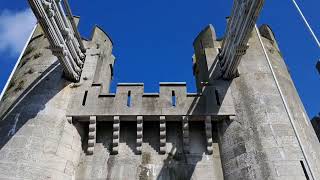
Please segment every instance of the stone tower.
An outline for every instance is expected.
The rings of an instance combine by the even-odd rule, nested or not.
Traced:
[[[236,47],[229,57],[233,56],[237,63],[222,62],[223,47],[228,47],[227,41],[217,39],[213,26],[209,25],[201,31],[194,41],[193,72],[196,81],[197,93],[188,93],[185,82],[163,82],[159,84],[159,93],[144,93],[144,83],[119,83],[114,94],[109,92],[114,70],[115,58],[112,53],[113,44],[111,38],[100,27],[94,27],[91,39],[82,39],[83,49],[71,55],[75,57],[83,52],[83,64],[79,61],[71,62],[67,58],[68,51],[72,52],[72,44],[66,44],[67,52],[57,54],[57,47],[52,47],[53,43],[48,31],[43,31],[46,22],[42,22],[35,29],[0,103],[0,179],[140,179],[191,179],[195,180],[212,179],[249,179],[320,179],[320,144],[305,111],[280,52],[274,35],[269,26],[263,25],[248,33],[248,43]],[[63,36],[69,42],[69,36],[66,32]],[[80,18],[74,17],[76,25]],[[77,69],[76,64],[80,69],[79,74]]]

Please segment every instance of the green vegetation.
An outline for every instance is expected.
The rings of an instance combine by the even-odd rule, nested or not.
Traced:
[[[22,68],[31,58],[29,56],[28,58],[22,59],[22,61],[20,63],[20,68]]]
[[[151,160],[151,156],[150,153],[142,153],[142,164],[149,164]]]
[[[36,53],[33,57],[35,59],[37,59],[42,56],[42,53],[38,52],[40,53]]]
[[[31,46],[27,48],[24,53],[23,56],[24,57],[28,55],[36,49]]]
[[[30,74],[34,73],[34,69],[32,68],[31,68],[24,74]]]
[[[21,80],[17,86],[14,90],[16,92],[20,91],[24,88],[25,82],[24,80]]]
[[[12,88],[16,85],[16,82],[13,80],[12,80],[9,85],[8,88],[8,90]]]

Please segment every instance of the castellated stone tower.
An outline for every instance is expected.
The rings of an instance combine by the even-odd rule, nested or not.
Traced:
[[[143,83],[134,83],[118,84],[115,95],[109,92],[110,84],[112,80],[115,58],[112,54],[112,41],[102,29],[95,27],[91,39],[83,40],[86,51],[86,57],[79,82],[75,83],[66,80],[63,69],[58,60],[48,48],[49,43],[40,26],[36,28],[1,102],[0,107],[0,179],[108,179],[112,180],[149,179],[191,179],[195,180],[224,179],[228,180],[239,179],[251,180],[258,179],[305,179],[320,178],[320,146],[284,62],[271,29],[267,25],[260,26],[260,33],[254,30],[250,36],[247,53],[243,56],[237,71],[237,77],[232,80],[222,79],[218,56],[222,42],[216,38],[214,28],[210,25],[201,32],[194,42],[193,68],[198,93],[187,93],[186,84],[178,82],[170,83],[160,83],[159,93],[144,93]],[[259,33],[271,63],[271,69],[259,39]],[[282,88],[283,100],[278,87]],[[288,117],[289,110],[293,117]],[[273,77],[273,71],[278,81]]]

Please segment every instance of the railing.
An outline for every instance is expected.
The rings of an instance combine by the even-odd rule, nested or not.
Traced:
[[[253,30],[256,21],[264,3],[264,0],[234,0],[233,10],[231,16],[229,20],[225,38],[222,45],[222,50],[219,55],[221,62],[221,66],[223,73],[223,78],[230,79],[234,78],[237,74],[237,68],[240,62],[241,58],[246,52],[248,48],[247,44],[251,33]]]
[[[85,58],[84,54],[85,50],[80,36],[75,24],[73,17],[68,4],[67,0],[62,1],[65,3],[58,0],[28,0],[31,7],[50,44],[50,48],[55,56],[57,56],[64,69],[65,74],[68,79],[75,82],[79,80]],[[68,13],[68,18],[64,10],[64,7]]]

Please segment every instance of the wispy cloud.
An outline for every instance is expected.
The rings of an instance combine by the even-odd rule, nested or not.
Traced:
[[[4,10],[0,12],[0,53],[6,52],[7,53],[11,55],[16,55],[20,53],[30,34],[36,22],[36,20],[31,10],[32,9],[27,8],[27,9],[20,11],[18,11]]]

